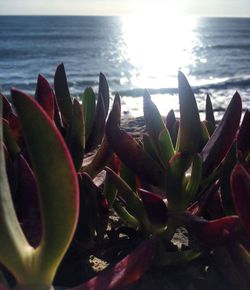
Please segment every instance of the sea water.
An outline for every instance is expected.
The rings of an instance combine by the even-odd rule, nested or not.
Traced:
[[[111,94],[118,91],[122,97],[123,105],[123,111],[139,117],[142,113],[142,97],[144,89],[148,89],[153,99],[157,104],[162,114],[166,114],[171,109],[178,111],[178,88],[177,75],[179,69],[185,73],[194,91],[200,111],[204,110],[204,101],[207,93],[211,94],[211,100],[219,118],[236,90],[242,95],[244,109],[250,108],[250,18],[200,18],[184,17],[179,19],[158,17],[130,16],[124,17],[65,16],[0,16],[0,88],[4,94],[9,95],[9,89],[14,86],[34,95],[38,73],[42,74],[53,84],[53,78],[57,65],[63,62],[65,66],[70,90],[72,96],[81,96],[86,86],[92,86],[97,92],[99,71],[106,75],[110,86]]]

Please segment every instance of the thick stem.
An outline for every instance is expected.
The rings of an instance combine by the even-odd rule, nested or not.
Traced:
[[[28,284],[26,285],[17,285],[12,289],[15,290],[54,290],[54,287],[51,285],[44,285],[32,284]]]

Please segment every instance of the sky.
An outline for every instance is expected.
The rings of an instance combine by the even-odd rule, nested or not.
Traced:
[[[0,15],[116,15],[139,14],[143,13],[145,14],[156,13],[168,15],[178,14],[179,15],[213,16],[238,17],[250,17],[250,0],[6,0],[0,0]]]

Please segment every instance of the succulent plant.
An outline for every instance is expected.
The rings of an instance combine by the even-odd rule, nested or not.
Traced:
[[[207,246],[213,249],[227,244],[237,236],[240,225],[240,220],[233,207],[228,216],[226,209],[230,207],[231,194],[230,179],[233,169],[240,156],[244,156],[245,162],[249,159],[249,113],[247,112],[241,126],[240,122],[242,111],[241,99],[239,93],[235,93],[221,121],[216,125],[211,101],[208,94],[206,100],[206,120],[201,123],[195,98],[191,88],[185,76],[180,71],[178,76],[179,86],[180,119],[175,118],[175,113],[171,110],[164,121],[157,108],[151,100],[149,93],[145,90],[144,97],[144,116],[147,132],[141,142],[133,138],[120,128],[117,118],[119,107],[113,107],[107,122],[106,131],[107,138],[112,148],[126,168],[135,175],[132,179],[127,177],[120,171],[107,168],[107,172],[117,189],[114,207],[123,220],[130,226],[139,229],[148,235],[154,235],[160,244],[171,240],[177,228],[183,226],[187,228],[190,235],[195,237]],[[166,264],[186,262],[200,255],[200,250],[192,249],[182,251],[166,252],[162,247],[158,247],[161,253],[157,255],[160,264]],[[228,203],[222,204],[222,197]],[[236,145],[240,150],[236,151]]]
[[[11,90],[11,104],[2,94],[0,101],[1,106],[0,127],[0,211],[1,220],[0,225],[1,230],[0,245],[0,263],[15,277],[15,289],[53,289],[53,281],[64,256],[73,242],[81,243],[82,247],[88,247],[96,233],[103,230],[100,225],[102,208],[105,208],[105,198],[100,194],[100,190],[87,173],[89,171],[92,177],[99,173],[113,154],[103,137],[106,117],[108,113],[109,100],[108,87],[105,77],[101,73],[98,100],[96,105],[94,92],[89,88],[85,91],[83,101],[83,108],[77,99],[71,100],[68,89],[64,68],[61,64],[57,69],[55,77],[55,93],[45,78],[41,76],[38,77],[36,93],[34,98],[16,89]],[[72,289],[118,289],[137,280],[148,267],[153,254],[153,245],[150,240],[141,245],[117,264],[89,281]],[[85,168],[83,165],[84,153],[94,149],[101,142],[100,148],[93,159]],[[10,289],[8,284],[1,273],[0,284],[0,289]],[[85,128],[84,124],[88,124],[86,142],[84,132]],[[83,276],[81,281],[87,280]],[[88,148],[83,149],[86,143]],[[119,274],[113,275],[119,270]]]

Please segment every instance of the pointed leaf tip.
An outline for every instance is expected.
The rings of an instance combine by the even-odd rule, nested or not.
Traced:
[[[53,121],[54,117],[54,96],[53,91],[51,86],[44,76],[43,76],[39,74],[38,77],[37,81],[37,85],[35,94],[35,98],[44,109]]]

